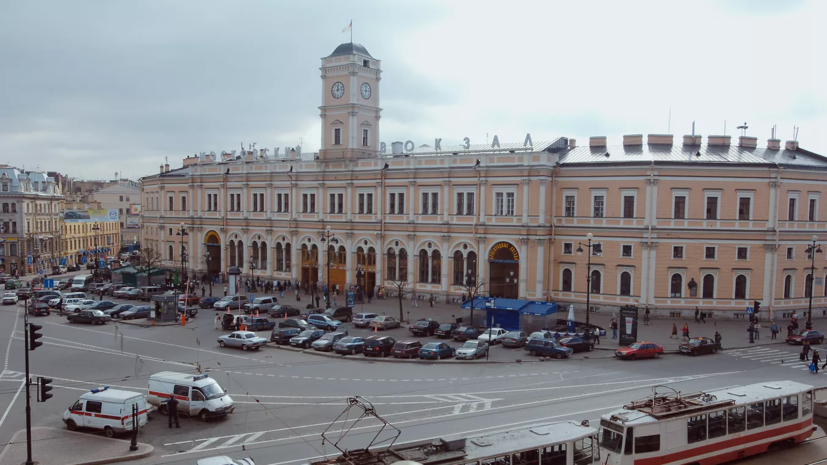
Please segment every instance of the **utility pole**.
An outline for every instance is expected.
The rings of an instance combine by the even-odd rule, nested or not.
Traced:
[[[32,454],[31,424],[30,379],[29,356],[29,334],[28,311],[27,305],[28,299],[24,297],[24,331],[25,357],[26,409],[26,423],[27,445],[27,459],[24,465],[33,465]]]

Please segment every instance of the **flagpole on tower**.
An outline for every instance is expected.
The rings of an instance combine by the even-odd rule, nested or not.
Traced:
[[[352,45],[353,41],[352,39],[353,37],[352,21],[351,19],[350,26],[350,42]]]

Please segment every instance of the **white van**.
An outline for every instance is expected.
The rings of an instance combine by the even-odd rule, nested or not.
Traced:
[[[166,401],[174,395],[179,402],[178,411],[191,416],[197,416],[203,420],[213,417],[225,416],[233,412],[235,407],[231,398],[219,384],[207,374],[196,375],[173,372],[160,372],[150,376],[147,401],[158,408],[161,413],[167,415]]]
[[[106,436],[112,438],[116,433],[132,431],[132,421],[133,405],[137,404],[139,413],[138,418],[139,427],[143,427],[148,422],[148,413],[146,400],[143,394],[136,392],[110,389],[106,386],[101,389],[93,389],[89,392],[82,395],[63,415],[63,420],[69,430],[74,431],[81,428],[103,429]]]
[[[78,275],[74,277],[72,283],[71,287],[72,291],[84,291],[88,290],[89,286],[93,282],[93,278],[91,274],[84,275]]]

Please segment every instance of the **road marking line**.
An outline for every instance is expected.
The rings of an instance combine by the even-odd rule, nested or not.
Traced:
[[[228,446],[236,442],[243,437],[247,435],[247,433],[243,434],[241,434],[235,436],[229,440],[222,443],[222,446]]]
[[[25,386],[26,384],[25,380],[24,380],[19,387],[15,395],[2,416],[2,418],[0,418],[0,427],[1,427],[15,402],[20,394],[20,393]]]
[[[9,360],[9,356],[12,343],[12,339],[14,335],[17,331],[17,327],[19,319],[19,315],[20,307],[17,307],[15,314],[15,321],[13,329],[7,347],[6,356],[5,354],[4,370],[8,370]]]
[[[264,434],[264,432],[258,432],[253,434],[244,441],[245,444],[249,442],[252,442],[259,438],[260,436]]]
[[[199,450],[203,449],[209,445],[219,440],[221,438],[210,438],[212,439],[208,439],[195,447],[189,450],[188,452],[195,452]]]

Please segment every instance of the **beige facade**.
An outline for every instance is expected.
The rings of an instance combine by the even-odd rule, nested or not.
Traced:
[[[549,142],[533,142],[528,135],[523,143],[474,145],[417,147],[412,143],[394,143],[390,154],[379,141],[379,63],[362,47],[346,43],[322,61],[322,151],[311,156],[270,156],[264,151],[243,151],[240,157],[203,155],[182,168],[142,179],[142,245],[162,251],[168,267],[180,266],[181,237],[176,234],[182,222],[190,232],[184,239],[191,269],[216,273],[238,265],[245,273],[273,279],[395,288],[394,282],[405,281],[407,291],[450,298],[462,295],[468,274],[483,286],[483,294],[584,305],[587,297],[587,276],[591,276],[590,306],[601,313],[626,304],[646,305],[661,313],[692,311],[696,307],[737,316],[756,301],[777,314],[808,307],[805,289],[811,265],[806,250],[815,233],[827,240],[826,158],[799,148],[797,142],[768,141],[767,147],[758,147],[755,138],[743,137],[733,144],[728,136],[687,136],[676,142],[671,135],[625,136],[622,144],[609,145],[599,136],[582,145],[565,137]],[[827,306],[824,285],[814,285],[813,316],[821,316]],[[826,253],[815,255],[815,276],[821,283],[827,273]],[[330,243],[320,241],[328,226],[335,237]],[[331,265],[328,279],[324,250],[328,250]],[[586,236],[593,234],[591,258]],[[366,82],[372,90],[361,92]]]

